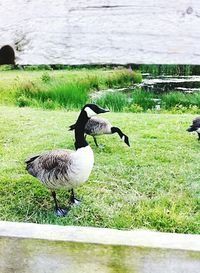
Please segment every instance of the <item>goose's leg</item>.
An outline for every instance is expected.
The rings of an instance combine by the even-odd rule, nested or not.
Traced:
[[[75,198],[74,194],[74,190],[72,188],[70,198],[70,203],[74,205],[79,205],[81,201],[79,199]]]
[[[200,133],[198,133],[198,141],[200,141]]]
[[[66,216],[68,212],[68,210],[63,208],[60,208],[58,205],[58,203],[56,197],[56,192],[54,191],[52,191],[52,196],[54,200],[55,204],[55,212],[57,216]]]
[[[104,148],[104,145],[100,144],[100,146],[97,142],[97,139],[94,135],[93,137],[94,141],[97,147],[100,148]]]
[[[97,140],[95,136],[93,136],[93,140],[94,140],[96,146],[99,147],[98,142],[97,144]]]

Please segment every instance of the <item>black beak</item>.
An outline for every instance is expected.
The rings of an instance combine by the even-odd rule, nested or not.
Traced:
[[[128,136],[125,135],[125,139],[124,142],[130,147],[129,139]]]
[[[129,139],[128,138],[126,144],[130,147]]]
[[[99,107],[98,112],[99,113],[103,113],[110,112],[110,110],[108,109],[104,109]]]
[[[190,127],[185,131],[191,132],[195,131],[195,129],[191,127]]]

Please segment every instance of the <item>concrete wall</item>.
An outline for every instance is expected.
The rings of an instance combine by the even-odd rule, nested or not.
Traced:
[[[138,230],[132,231],[123,231],[108,229],[80,227],[60,226],[5,222],[0,222],[0,273],[46,273],[72,273],[76,272],[81,273],[147,273],[151,272],[156,273],[199,273],[200,263],[200,235],[193,235],[173,234],[145,231]]]
[[[74,1],[66,0],[14,0],[0,1],[0,47],[6,44],[12,45],[16,53],[17,59],[17,63],[24,64],[68,64],[119,63],[123,64],[130,63],[169,63],[192,64],[200,64],[200,48],[199,44],[200,30],[200,0],[194,0],[119,0],[78,0]]]

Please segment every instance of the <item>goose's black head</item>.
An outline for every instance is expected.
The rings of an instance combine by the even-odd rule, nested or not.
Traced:
[[[85,112],[88,118],[92,118],[91,117],[96,115],[99,114],[109,112],[109,110],[108,109],[104,109],[95,104],[87,104],[83,107],[82,111],[86,111]]]
[[[129,139],[127,135],[124,134],[122,137],[122,140],[130,147]]]
[[[105,109],[104,109],[94,104],[86,104],[82,109],[77,120],[75,124],[71,126],[70,127],[71,130],[75,129],[75,148],[78,149],[84,147],[86,147],[88,144],[85,139],[84,134],[84,129],[87,122],[91,117],[101,113],[105,113],[110,111]]]
[[[197,131],[199,129],[193,126],[191,126],[186,130],[189,132]]]
[[[195,131],[199,133],[200,133],[200,117],[198,117],[194,119],[192,124],[187,130],[188,132],[192,132]]]

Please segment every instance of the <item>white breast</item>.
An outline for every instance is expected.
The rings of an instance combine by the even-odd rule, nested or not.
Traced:
[[[79,184],[84,182],[88,179],[93,167],[94,161],[94,155],[92,150],[90,146],[88,144],[88,146],[78,149],[77,151],[72,154],[72,159],[71,170],[69,176],[70,180],[73,181],[73,186],[78,186]]]

